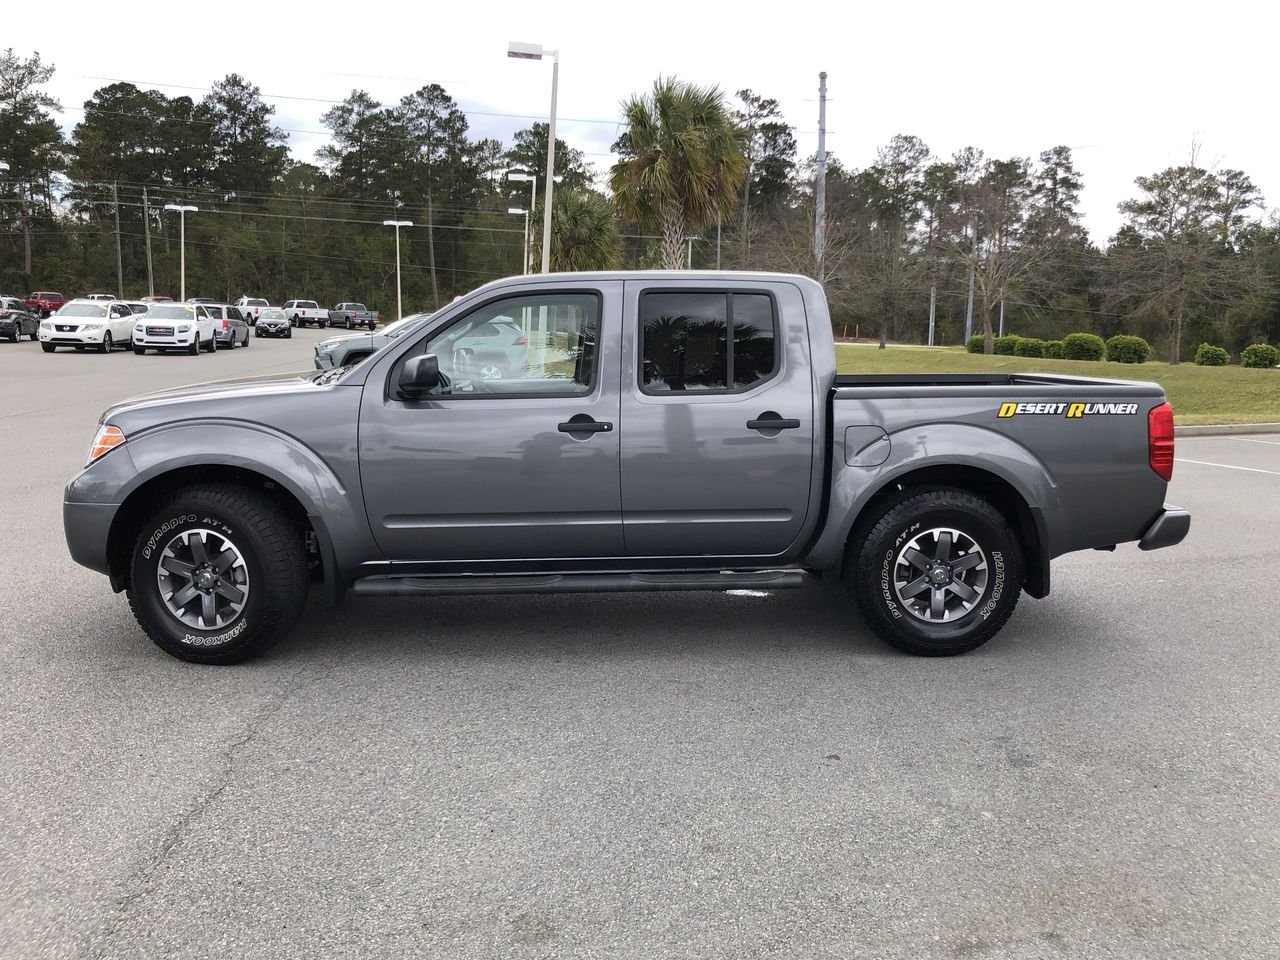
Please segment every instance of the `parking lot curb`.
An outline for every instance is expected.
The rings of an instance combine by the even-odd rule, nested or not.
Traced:
[[[1280,422],[1269,422],[1266,423],[1216,424],[1175,426],[1175,436],[1222,436],[1240,434],[1251,434],[1280,433]]]

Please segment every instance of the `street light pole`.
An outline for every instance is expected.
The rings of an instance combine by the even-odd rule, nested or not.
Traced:
[[[164,209],[180,212],[180,301],[185,303],[185,212],[198,212],[198,207],[191,205],[166,204]]]
[[[403,318],[402,306],[401,277],[401,265],[399,231],[401,227],[413,227],[412,221],[384,220],[382,225],[393,226],[395,230],[396,264],[397,308],[397,321]]]
[[[529,257],[529,210],[524,208],[512,207],[507,210],[507,214],[518,215],[523,214],[524,218],[524,266],[523,273],[527,275],[528,271]]]
[[[556,122],[558,87],[558,50],[547,50],[539,45],[514,42],[510,42],[507,56],[514,58],[540,60],[547,56],[551,56],[553,63],[551,100],[549,120],[547,172],[545,191],[541,273],[548,273],[550,264],[551,224],[553,190],[555,175]]]

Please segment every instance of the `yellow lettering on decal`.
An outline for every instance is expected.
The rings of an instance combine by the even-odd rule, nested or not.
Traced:
[[[1078,418],[1083,417],[1086,405],[1083,403],[1076,402],[1069,404],[1066,416],[1069,418]]]
[[[1008,418],[1013,417],[1019,404],[1012,402],[1001,403],[998,414],[998,418]]]

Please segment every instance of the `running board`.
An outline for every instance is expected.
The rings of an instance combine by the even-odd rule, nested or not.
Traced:
[[[350,589],[353,594],[363,596],[413,596],[582,593],[669,591],[723,591],[741,589],[769,590],[794,589],[803,586],[805,575],[802,570],[770,570],[772,571],[603,574],[491,575],[476,575],[456,577],[409,577],[377,576],[357,580]]]

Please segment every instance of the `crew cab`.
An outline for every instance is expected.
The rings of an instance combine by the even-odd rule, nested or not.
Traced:
[[[343,325],[347,329],[366,327],[371,331],[375,329],[377,321],[376,315],[369,311],[363,303],[345,302],[338,304],[328,312],[329,321],[332,326]]]
[[[292,627],[316,578],[326,598],[617,591],[780,590],[818,575],[843,583],[870,629],[900,650],[923,655],[963,654],[992,638],[1010,618],[1021,594],[1046,596],[1054,556],[1136,540],[1144,550],[1178,544],[1189,530],[1190,515],[1163,502],[1173,466],[1173,414],[1158,384],[1044,375],[839,375],[823,288],[808,278],[776,273],[680,272],[545,274],[491,282],[450,304],[358,365],[299,376],[192,386],[116,404],[102,416],[84,468],[64,490],[64,528],[72,557],[126,592],[141,628],[164,650],[187,661],[228,664],[262,652]],[[486,380],[454,346],[500,316],[529,332],[520,374]]]
[[[327,327],[329,323],[329,310],[320,307],[316,301],[308,300],[289,300],[282,306],[293,326],[307,326],[314,323],[321,328]]]
[[[188,302],[178,303],[162,303],[152,303],[146,313],[135,318],[132,336],[133,353],[143,356],[149,348],[161,353],[181,349],[191,355],[198,355],[201,350],[216,352],[217,339],[214,321],[207,305]]]
[[[115,347],[127,348],[130,344],[134,323],[134,314],[127,304],[116,300],[108,301],[84,298],[67,302],[52,316],[40,322],[38,334],[43,352],[52,353],[61,345],[82,351],[91,348],[102,353],[108,353]]]
[[[31,293],[24,299],[24,303],[31,312],[42,318],[49,316],[67,303],[68,299],[60,293],[51,291],[37,291]]]

